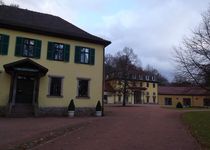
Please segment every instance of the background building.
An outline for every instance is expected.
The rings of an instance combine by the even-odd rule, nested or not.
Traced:
[[[154,76],[150,76],[142,73],[138,74],[130,74],[126,80],[127,85],[126,92],[126,103],[131,104],[149,104],[147,103],[154,104],[158,104],[158,83],[155,78]],[[123,95],[124,89],[125,79],[121,78],[119,74],[112,73],[106,76],[105,93],[105,101],[110,104],[117,104],[122,103],[123,99]]]
[[[163,86],[159,86],[158,90],[158,94],[159,104],[162,106],[169,106],[176,107],[177,103],[180,102],[181,102],[184,107],[209,107],[210,105],[210,93],[204,89],[197,87],[177,87]]]

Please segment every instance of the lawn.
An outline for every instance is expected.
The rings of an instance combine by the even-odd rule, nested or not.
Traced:
[[[183,121],[188,125],[190,130],[192,134],[199,142],[203,147],[210,149],[210,111],[201,111],[199,112],[187,112],[183,114]]]

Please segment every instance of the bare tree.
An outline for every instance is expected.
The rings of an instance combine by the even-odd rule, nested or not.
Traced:
[[[19,8],[19,5],[17,4],[11,4],[8,6],[13,7]]]
[[[126,100],[130,90],[129,89],[129,85],[131,84],[129,80],[129,76],[135,71],[136,71],[141,68],[140,65],[137,55],[134,53],[133,49],[126,47],[121,51],[117,52],[117,53],[115,56],[109,55],[106,56],[105,63],[106,73],[111,74],[109,73],[114,74],[110,77],[113,79],[117,79],[117,81],[115,81],[119,84],[115,84],[116,86],[117,87],[113,87],[120,93],[123,93],[123,106],[127,105],[126,104]],[[119,85],[121,86],[118,86]]]
[[[0,0],[0,5],[4,5],[6,4],[2,1],[4,0]]]
[[[145,73],[151,76],[153,76],[157,79],[155,80],[159,82],[159,85],[168,85],[169,83],[168,79],[164,76],[156,69],[149,65],[148,64],[144,70]]]
[[[14,4],[12,3],[8,6],[13,7],[19,8],[19,5],[18,4]],[[0,5],[6,5],[3,0],[0,0]]]
[[[177,74],[184,77],[189,81],[200,86],[209,90],[210,78],[210,7],[207,12],[202,15],[202,21],[200,25],[196,30],[192,32],[192,36],[184,39],[182,45],[178,47],[174,48],[175,52],[175,60],[177,64],[178,69]]]

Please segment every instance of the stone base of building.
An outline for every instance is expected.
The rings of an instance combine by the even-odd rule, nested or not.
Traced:
[[[66,107],[38,107],[40,108],[35,108],[34,111],[34,115],[35,117],[50,116],[66,116],[68,115],[68,111]],[[81,107],[83,108],[76,108],[75,112],[75,116],[94,116],[95,114],[95,108],[85,107]],[[17,115],[14,113],[9,113],[5,110],[7,110],[6,107],[0,106],[0,116],[14,117]],[[28,114],[22,114],[25,118],[27,115]],[[18,117],[21,117],[21,114],[18,113]]]
[[[0,116],[5,116],[6,114],[6,107],[0,106]]]
[[[39,107],[41,108],[37,108],[35,111],[35,116],[66,116],[68,115],[68,111],[67,108],[63,107]],[[75,112],[75,116],[91,116],[95,115],[95,108],[84,107],[82,108],[76,108]]]

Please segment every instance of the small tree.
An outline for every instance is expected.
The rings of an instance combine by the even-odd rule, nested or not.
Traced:
[[[176,108],[183,108],[182,104],[180,103],[182,102],[178,102],[176,106]]]
[[[102,107],[100,101],[98,101],[96,107],[96,111],[102,111]]]
[[[68,106],[68,111],[75,111],[75,106],[73,98],[70,102],[70,104]]]

